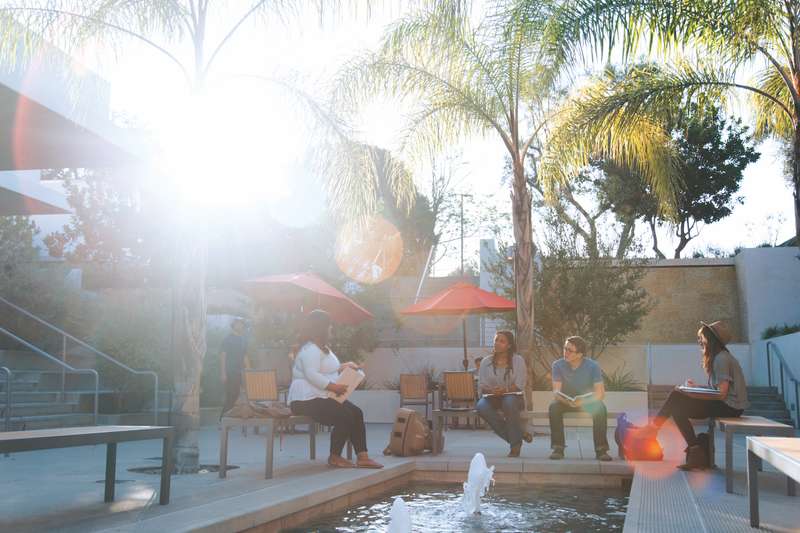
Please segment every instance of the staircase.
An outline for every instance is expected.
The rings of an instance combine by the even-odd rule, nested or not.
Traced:
[[[790,425],[794,425],[793,424],[790,414],[776,387],[747,387],[750,404],[750,408],[745,411],[744,415],[759,416]],[[667,397],[674,387],[670,385],[650,385],[648,388],[648,399],[649,409],[651,413],[657,412],[666,400]]]
[[[86,391],[89,409],[87,413],[86,402],[80,402],[84,391],[76,391],[73,387],[62,395],[60,388],[60,374],[47,373],[36,369],[14,371],[11,387],[11,407],[8,431],[93,425],[93,414],[91,410],[91,403],[94,391]],[[0,373],[0,430],[5,429],[7,399],[5,375]]]

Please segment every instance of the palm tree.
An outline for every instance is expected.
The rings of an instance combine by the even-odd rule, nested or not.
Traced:
[[[72,2],[65,0],[33,0],[0,7],[1,48],[5,60],[13,60],[20,51],[32,53],[49,37],[67,50],[91,41],[117,46],[129,41],[142,43],[174,65],[192,91],[202,92],[220,60],[220,54],[242,31],[243,26],[271,16],[275,18],[302,15],[304,6],[315,6],[321,16],[341,3],[254,0],[238,13],[232,11],[226,0],[100,0]],[[205,236],[190,224],[180,228],[174,286],[174,387],[172,419],[177,431],[174,458],[179,471],[196,471],[199,457],[198,439],[200,378],[206,349],[206,280],[207,248]],[[370,165],[363,165],[365,146],[350,139],[346,126],[327,108],[297,86],[291,77],[261,79],[285,87],[305,109],[314,116],[326,135],[319,152],[329,159],[328,188],[341,193],[331,207],[335,213],[365,213],[374,205],[361,200],[373,197],[378,182]],[[399,199],[408,200],[413,186],[409,176],[393,176]],[[209,21],[230,20],[219,39],[211,41]],[[181,54],[187,39],[190,45],[187,54]]]
[[[492,134],[502,143],[510,159],[512,172],[511,193],[515,253],[514,264],[517,310],[518,347],[531,366],[535,343],[534,338],[533,230],[531,217],[532,181],[540,182],[550,194],[555,194],[557,183],[566,181],[588,162],[590,153],[601,153],[612,159],[646,162],[637,166],[645,177],[668,191],[675,175],[669,141],[662,130],[648,123],[645,130],[640,129],[635,143],[624,137],[647,121],[639,120],[629,129],[616,136],[616,143],[590,132],[564,145],[570,149],[551,151],[540,167],[525,168],[526,153],[542,153],[547,140],[548,125],[554,118],[561,94],[560,77],[564,62],[549,34],[549,22],[557,3],[536,1],[515,10],[499,11],[473,25],[473,14],[444,2],[408,15],[389,28],[378,51],[356,59],[343,71],[338,82],[338,99],[347,103],[362,102],[387,92],[400,100],[416,102],[419,106],[410,117],[402,145],[410,157],[425,157],[431,149],[442,151],[452,144],[476,134]]]
[[[626,58],[646,46],[669,59],[662,69],[633,69],[624,81],[591,94],[584,94],[575,121],[583,122],[601,121],[607,132],[638,115],[664,119],[671,104],[696,100],[712,99],[724,101],[737,93],[748,95],[755,118],[754,132],[757,139],[772,138],[786,144],[793,187],[796,240],[800,241],[800,1],[796,0],[664,0],[657,2],[632,2],[624,0],[565,0],[553,19],[550,31],[560,44],[559,57],[566,61],[577,59],[589,45],[593,55],[617,48]],[[538,9],[538,1],[518,0],[516,8],[522,11]],[[692,57],[672,58],[678,51]],[[751,80],[741,81],[752,72]]]

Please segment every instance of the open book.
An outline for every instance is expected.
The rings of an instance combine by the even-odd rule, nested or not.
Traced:
[[[711,388],[705,387],[699,387],[695,386],[691,387],[682,385],[677,387],[679,391],[696,394],[719,395],[719,390]]]
[[[555,394],[565,399],[570,402],[574,402],[578,399],[585,399],[593,396],[593,392],[577,395],[573,397],[566,394],[558,390]]]
[[[344,394],[338,395],[331,391],[328,391],[328,397],[332,398],[341,403],[348,399],[351,394],[364,379],[365,375],[362,371],[354,369],[350,367],[346,367],[340,374],[336,383],[347,385],[347,390]]]
[[[515,391],[513,392],[508,392],[501,394],[483,394],[483,397],[488,398],[501,398],[505,396],[521,396],[523,395],[523,391]]]

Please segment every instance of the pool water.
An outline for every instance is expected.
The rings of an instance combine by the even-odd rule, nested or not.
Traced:
[[[492,488],[482,500],[480,515],[467,515],[461,508],[462,489],[460,485],[440,485],[414,484],[398,493],[380,497],[336,514],[322,516],[300,528],[296,528],[288,531],[309,533],[387,531],[390,510],[395,496],[403,497],[410,512],[414,531],[425,532],[561,532],[622,531],[628,502],[628,492],[621,489],[600,489],[539,486],[499,486]]]

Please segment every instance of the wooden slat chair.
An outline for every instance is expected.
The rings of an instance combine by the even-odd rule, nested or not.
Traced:
[[[309,417],[303,416],[291,416],[285,419],[277,419],[268,417],[246,418],[223,417],[221,423],[220,446],[220,461],[219,478],[226,478],[228,439],[228,434],[232,426],[266,426],[266,442],[265,475],[266,480],[272,478],[273,472],[274,435],[276,423],[299,424],[309,424],[309,447],[310,459],[314,460],[316,456],[316,433],[318,429],[317,423]],[[277,372],[273,370],[256,370],[248,369],[243,371],[243,380],[245,387],[245,394],[248,402],[278,402]]]
[[[429,419],[429,404],[433,405],[433,393],[430,389],[427,375],[423,374],[400,374],[400,406],[411,405],[425,405],[425,418]]]
[[[471,372],[446,372],[442,374],[444,381],[444,392],[446,396],[443,403],[447,404],[433,411],[433,430],[434,434],[433,443],[433,453],[438,454],[442,451],[439,447],[442,440],[442,433],[448,417],[463,417],[469,420],[478,420],[479,416],[475,408],[476,395],[475,386],[475,379]]]

